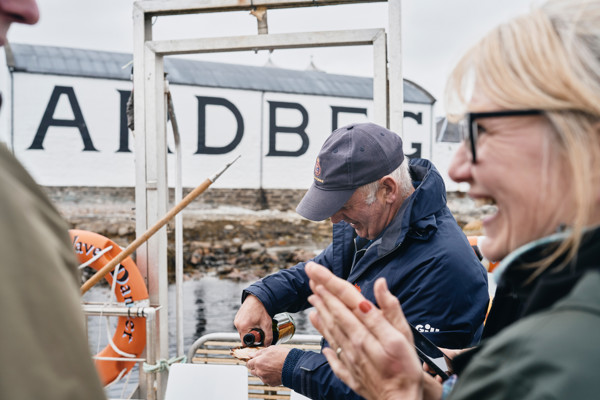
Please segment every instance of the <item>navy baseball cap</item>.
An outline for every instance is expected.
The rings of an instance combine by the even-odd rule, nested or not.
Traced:
[[[318,221],[325,220],[337,212],[350,198],[357,188],[377,180],[397,169],[404,159],[402,141],[399,135],[373,123],[359,123],[345,126],[334,131],[327,139],[323,145],[317,157],[314,169],[314,181],[295,210],[309,220]]]

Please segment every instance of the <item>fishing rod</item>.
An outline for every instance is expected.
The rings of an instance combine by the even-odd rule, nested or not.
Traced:
[[[213,183],[235,162],[242,156],[238,155],[234,160],[230,162],[223,168],[212,176],[208,178],[191,192],[187,195],[165,215],[162,219],[157,222],[143,234],[139,237],[107,264],[99,270],[88,280],[82,285],[80,290],[82,295],[102,279],[106,274],[110,272],[122,261],[131,254],[141,245],[145,242],[177,214],[191,203],[196,198],[201,194]]]

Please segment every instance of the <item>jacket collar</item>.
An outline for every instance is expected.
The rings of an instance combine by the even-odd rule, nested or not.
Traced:
[[[503,281],[511,281],[516,284],[524,282],[534,270],[522,269],[518,267],[538,260],[548,254],[548,250],[557,246],[570,235],[572,230],[568,229],[531,242],[522,246],[511,253],[500,263],[493,273],[494,280],[499,283]],[[585,229],[581,245],[574,260],[570,262],[566,272],[584,269],[590,266],[599,266],[598,255],[600,251],[600,226],[594,227],[589,227]],[[563,259],[560,258],[548,269],[549,273],[555,265],[559,265]]]
[[[430,161],[423,159],[410,159],[409,164],[410,172],[415,190],[403,203],[396,216],[381,235],[381,244],[378,249],[378,256],[386,254],[403,242],[407,235],[418,240],[428,240],[437,230],[437,223],[435,215],[438,211],[446,206],[446,192],[443,180],[436,168]]]

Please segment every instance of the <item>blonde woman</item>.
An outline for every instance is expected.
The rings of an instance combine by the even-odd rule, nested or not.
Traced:
[[[334,371],[356,391],[369,399],[412,399],[427,398],[474,399],[597,398],[597,366],[600,359],[600,226],[600,0],[556,0],[545,3],[493,30],[465,55],[451,75],[447,89],[447,106],[452,116],[460,118],[464,142],[453,159],[449,173],[455,181],[470,183],[469,196],[497,205],[497,212],[483,221],[486,238],[480,249],[488,259],[504,259],[495,273],[498,288],[481,345],[454,358],[455,375],[442,385],[421,370],[421,365],[413,349],[412,336],[397,300],[389,295],[384,281],[379,280],[374,287],[378,308],[314,263],[306,267],[314,293],[310,300],[317,310],[310,318],[333,347],[324,351]]]

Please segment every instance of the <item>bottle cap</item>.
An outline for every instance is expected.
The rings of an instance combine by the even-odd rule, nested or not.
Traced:
[[[243,336],[243,344],[246,346],[257,346],[262,344],[263,338],[262,332],[258,329],[252,329],[251,331]]]

